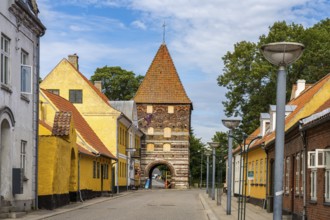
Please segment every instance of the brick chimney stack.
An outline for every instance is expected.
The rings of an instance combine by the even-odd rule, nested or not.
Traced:
[[[98,90],[102,92],[102,81],[94,81],[94,85]]]
[[[77,54],[76,53],[72,55],[68,55],[68,60],[79,72],[79,65],[78,60],[79,58]]]
[[[295,98],[299,96],[301,93],[301,92],[305,90],[305,85],[306,81],[302,79],[298,79],[300,80],[297,80],[297,88],[295,92]]]

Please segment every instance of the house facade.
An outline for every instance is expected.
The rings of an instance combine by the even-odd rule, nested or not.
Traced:
[[[163,43],[158,50],[134,98],[137,107],[139,127],[146,135],[146,140],[141,149],[141,179],[144,183],[148,178],[151,179],[153,170],[158,166],[164,165],[172,178],[169,182],[173,188],[188,188],[189,168],[189,140],[191,124],[191,119],[192,103],[185,91],[165,43]]]
[[[127,190],[129,181],[128,180],[129,157],[127,149],[129,148],[129,130],[132,125],[132,121],[123,113],[112,107],[107,97],[101,92],[101,88],[92,84],[79,70],[79,57],[75,54],[68,56],[68,59],[63,59],[45,78],[40,85],[40,87],[50,92],[58,95],[68,100],[73,104],[88,123],[93,130],[105,145],[110,152],[118,158],[118,162],[114,164],[112,168],[114,173],[113,192],[119,192],[119,190]]]
[[[38,162],[39,167],[38,172],[38,208],[52,209],[69,204],[72,200],[73,194],[77,194],[78,184],[78,147],[76,143],[76,131],[74,127],[73,117],[71,112],[62,112],[60,111],[55,113],[53,127],[49,126],[45,121],[39,121],[39,139]]]
[[[66,158],[66,164],[70,161],[78,164],[75,172],[78,175],[70,175],[70,182],[69,193],[70,201],[80,201],[111,193],[113,186],[113,174],[111,168],[114,163],[116,163],[117,159],[107,148],[73,104],[67,100],[46,90],[41,89],[40,94],[40,120],[45,124],[55,129],[52,118],[54,118],[58,112],[68,112],[72,115],[76,136],[76,146],[78,150],[78,157],[72,155],[72,153],[70,158]],[[54,197],[52,201],[56,203],[56,198],[61,197],[61,195],[55,192],[53,194],[39,195],[41,199],[44,197],[48,201]],[[63,159],[65,151],[63,152],[58,149],[62,146],[58,145],[52,147],[57,150],[53,155],[54,157]],[[71,168],[63,171],[63,166],[60,164],[56,164],[53,169],[58,170],[62,173],[63,177]],[[55,181],[62,182],[62,179],[55,179],[54,185],[61,185]],[[48,172],[51,172],[52,167],[50,166],[43,169],[48,169]],[[67,192],[62,197],[67,198]],[[70,167],[76,167],[72,164],[70,163]],[[48,146],[39,146],[42,148]],[[52,155],[48,155],[49,159]],[[45,152],[46,154],[52,152]],[[62,205],[63,203],[58,204]]]
[[[0,207],[4,207],[8,206],[11,211],[27,211],[37,207],[37,160],[38,114],[36,110],[38,105],[38,93],[40,37],[44,35],[46,29],[38,18],[38,8],[35,0],[4,0],[0,2],[0,57],[0,124],[0,169],[1,173],[0,184]]]

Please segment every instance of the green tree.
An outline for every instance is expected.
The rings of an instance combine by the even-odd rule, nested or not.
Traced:
[[[136,92],[144,77],[140,75],[135,76],[134,72],[125,70],[120,67],[112,67],[104,66],[104,67],[96,69],[93,76],[91,76],[91,82],[98,81],[102,81],[103,91],[106,96],[111,100],[129,100],[133,98]]]
[[[259,125],[260,112],[267,112],[269,109],[269,105],[276,103],[276,83],[278,67],[274,66],[264,59],[260,51],[261,46],[268,43],[285,41],[292,42],[300,42],[304,44],[306,48],[302,57],[292,65],[287,68],[287,101],[289,100],[292,86],[299,79],[305,79],[307,83],[314,83],[330,71],[330,20],[326,19],[307,29],[300,25],[292,23],[288,24],[285,22],[276,22],[270,27],[267,35],[261,35],[257,43],[244,41],[234,44],[234,52],[227,52],[222,59],[224,63],[223,74],[218,77],[218,85],[227,88],[226,99],[223,103],[226,116],[242,116],[242,123],[240,129],[244,132],[248,134],[252,133]]]
[[[203,172],[204,174],[202,178],[205,179],[204,177],[205,175],[205,160],[202,161],[202,155],[204,151],[204,146],[206,146],[202,143],[201,138],[197,138],[193,133],[193,131],[191,131],[190,138],[190,173],[191,183],[198,183],[200,182],[201,168],[201,164],[202,162]]]

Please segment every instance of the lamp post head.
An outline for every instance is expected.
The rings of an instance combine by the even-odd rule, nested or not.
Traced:
[[[207,144],[212,148],[216,148],[220,147],[220,143],[218,142],[208,142]]]
[[[286,66],[294,62],[300,58],[304,49],[304,45],[299,43],[289,42],[275,42],[277,43],[272,43],[261,46],[261,51],[265,58],[271,63],[277,66]]]
[[[237,119],[233,118],[234,119],[223,119],[222,122],[224,126],[230,129],[233,129],[237,127],[241,121],[241,119]]]
[[[211,152],[209,151],[205,151],[205,155],[208,156],[212,155],[211,154]]]

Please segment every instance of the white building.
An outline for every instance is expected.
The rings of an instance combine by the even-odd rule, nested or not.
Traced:
[[[29,210],[37,206],[37,175],[37,160],[38,102],[39,60],[39,39],[45,32],[45,28],[38,18],[38,11],[36,0],[0,0],[0,35],[1,39],[0,48],[0,150],[0,208],[0,212],[19,211]],[[2,217],[7,214],[0,213]]]

